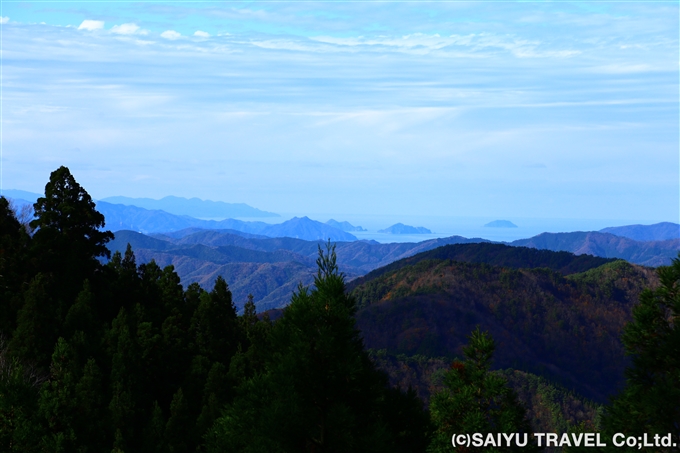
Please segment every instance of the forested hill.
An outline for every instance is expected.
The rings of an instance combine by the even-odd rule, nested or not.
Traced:
[[[360,278],[354,280],[348,284],[350,290],[381,275],[398,270],[404,267],[413,265],[424,260],[449,260],[474,263],[481,263],[518,269],[523,268],[548,268],[559,272],[565,275],[584,271],[616,260],[586,255],[575,255],[569,252],[557,252],[524,247],[515,247],[501,244],[487,243],[476,243],[472,244],[456,244],[446,245],[399,260],[375,270]]]
[[[419,261],[362,281],[351,292],[360,307],[356,319],[367,347],[378,350],[384,349],[393,354],[459,357],[469,332],[479,325],[500,341],[494,365],[500,368],[510,367],[546,376],[598,401],[603,401],[623,383],[623,370],[627,362],[619,337],[624,324],[631,320],[631,311],[643,288],[658,285],[652,270],[621,261],[611,262],[585,272],[566,276],[546,268],[518,269],[484,264],[432,259]]]

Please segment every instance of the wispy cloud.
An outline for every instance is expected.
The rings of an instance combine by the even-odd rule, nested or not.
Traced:
[[[649,64],[644,64],[616,63],[614,64],[598,66],[590,68],[591,71],[606,74],[627,74],[649,72],[657,70],[662,70],[662,68],[656,68]]]
[[[166,39],[172,40],[176,40],[182,37],[183,36],[179,33],[173,30],[168,30],[161,33],[160,36]]]
[[[125,24],[117,25],[113,26],[110,31],[113,33],[121,35],[133,35],[138,34],[143,35],[148,34],[148,31],[142,29],[134,23],[123,23]]]
[[[94,20],[83,20],[83,22],[79,25],[78,30],[84,30],[91,31],[103,29],[104,27],[105,22],[104,21]]]
[[[0,24],[7,24],[9,21],[9,17],[0,17]]]
[[[439,34],[429,35],[417,33],[398,37],[381,36],[373,37],[356,37],[342,38],[323,36],[311,38],[315,41],[346,47],[378,48],[382,50],[389,49],[420,54],[438,51],[445,49],[459,49],[464,48],[470,51],[475,52],[486,50],[505,50],[517,57],[523,58],[540,57],[568,57],[580,54],[579,50],[570,49],[548,50],[541,50],[541,41],[521,39],[514,36],[500,36],[488,33],[461,35],[440,36]]]

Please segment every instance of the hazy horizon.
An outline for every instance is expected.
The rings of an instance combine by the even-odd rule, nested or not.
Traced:
[[[296,217],[305,217],[324,223],[330,219],[338,221],[347,221],[354,225],[368,229],[364,232],[349,232],[361,240],[374,240],[381,243],[398,242],[420,242],[436,238],[459,236],[507,242],[532,237],[542,233],[559,233],[581,231],[596,231],[609,227],[657,223],[665,220],[646,222],[635,219],[588,219],[550,218],[513,216],[502,219],[491,216],[474,217],[437,215],[419,216],[399,214],[391,215],[372,215],[352,213],[306,212],[277,212],[278,217],[249,217],[237,216],[231,217],[244,221],[254,221],[277,225]],[[398,234],[378,233],[378,230],[386,228],[396,223],[402,223],[413,226],[422,226],[431,230],[432,234]],[[484,225],[494,220],[509,220],[516,224],[518,228],[500,228],[486,227]],[[198,217],[204,220],[224,220],[224,217]]]
[[[51,171],[65,164],[95,200],[117,195],[159,199],[168,195],[244,204],[269,212],[338,216],[337,220],[384,218],[552,219],[573,225],[584,219],[650,223],[679,220],[680,208],[678,3],[672,2],[617,3],[603,2],[427,2],[289,3],[285,2],[181,3],[162,2],[48,3],[2,2],[2,187],[41,193]]]

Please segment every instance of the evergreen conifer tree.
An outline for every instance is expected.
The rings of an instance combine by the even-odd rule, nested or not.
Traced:
[[[508,387],[505,379],[490,372],[491,361],[495,347],[495,342],[487,332],[481,332],[479,327],[469,335],[469,345],[464,349],[465,361],[455,360],[444,378],[445,389],[435,394],[430,401],[431,416],[436,428],[428,453],[450,452],[452,448],[452,435],[480,433],[484,435],[506,433],[527,434],[527,447],[500,447],[489,444],[482,447],[465,446],[465,451],[476,452],[503,452],[524,451],[529,452],[539,450],[532,441],[530,425],[526,417],[526,409],[518,402],[514,391]]]
[[[34,205],[35,219],[29,224],[36,229],[33,238],[34,256],[38,257],[40,270],[57,274],[60,278],[56,281],[66,300],[74,297],[81,288],[83,279],[92,277],[94,271],[100,267],[97,257],[111,257],[105,244],[114,237],[110,231],[100,231],[105,222],[104,216],[96,210],[95,204],[88,193],[75,181],[68,168],[62,166],[50,174],[50,179],[45,188],[45,196],[38,199]]]
[[[46,370],[49,365],[55,343],[58,337],[59,322],[55,322],[56,312],[54,301],[48,292],[49,279],[42,274],[38,274],[32,280],[24,293],[23,304],[17,315],[17,327],[10,342],[9,347],[15,356],[22,360],[34,363]]]

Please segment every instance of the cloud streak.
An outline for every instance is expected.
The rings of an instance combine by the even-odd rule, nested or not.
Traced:
[[[134,35],[138,34],[143,35],[148,34],[148,31],[142,30],[139,26],[134,23],[125,23],[120,25],[115,25],[110,29],[111,33],[122,35]]]
[[[91,31],[100,30],[104,28],[105,21],[93,20],[85,20],[78,26],[78,30],[84,30]]]

